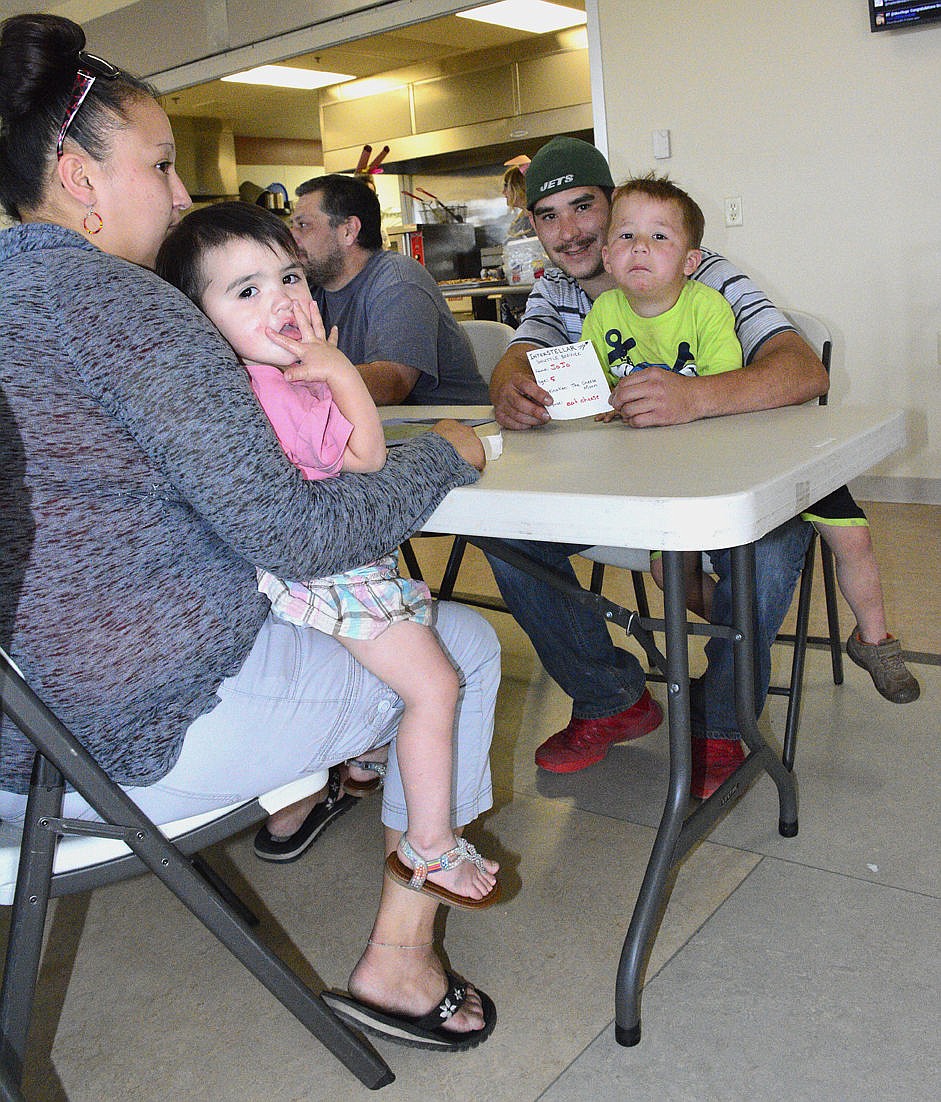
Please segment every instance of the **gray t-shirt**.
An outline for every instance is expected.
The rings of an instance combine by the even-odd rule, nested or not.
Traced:
[[[318,287],[311,288],[328,329],[335,325],[339,332],[339,347],[355,365],[382,360],[406,364],[422,373],[405,402],[412,404],[489,404],[488,388],[478,370],[470,342],[452,314],[431,274],[417,262],[394,251],[374,252],[361,272],[342,289],[330,292]]]

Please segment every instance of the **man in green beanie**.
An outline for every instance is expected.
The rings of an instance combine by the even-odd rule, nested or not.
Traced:
[[[534,286],[515,338],[493,373],[490,392],[498,422],[507,429],[526,430],[549,422],[552,397],[536,384],[525,353],[533,349],[580,341],[583,321],[599,294],[616,286],[602,262],[614,184],[607,161],[597,147],[573,137],[557,137],[539,149],[526,172],[527,204],[535,230],[552,265]],[[506,603],[528,635],[548,672],[574,701],[570,723],[536,750],[538,767],[557,773],[575,772],[603,760],[612,744],[642,736],[658,727],[662,711],[646,690],[644,672],[634,655],[613,646],[605,621],[581,604],[493,557],[489,562]],[[788,321],[744,274],[716,253],[704,248],[702,262],[692,277],[722,292],[732,308],[746,366],[735,372],[690,378],[653,367],[631,375],[618,411],[623,420],[636,427],[685,423],[701,418],[802,403],[827,392],[826,369]],[[744,760],[734,710],[731,643],[713,638],[706,647],[708,667],[692,698],[693,795],[704,799]],[[812,529],[798,518],[769,533],[756,546],[756,707],[762,709],[770,678],[770,647],[789,606]],[[732,621],[729,551],[710,553],[718,579],[712,612],[717,623]],[[519,542],[517,547],[575,578],[568,557],[584,548],[572,545]]]

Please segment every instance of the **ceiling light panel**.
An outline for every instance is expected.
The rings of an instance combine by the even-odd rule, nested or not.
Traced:
[[[501,0],[496,3],[456,13],[459,17],[539,34],[552,32],[586,23],[586,13],[541,0]]]
[[[355,79],[353,75],[321,71],[278,65],[264,65],[252,69],[222,77],[222,81],[306,90],[311,90]]]

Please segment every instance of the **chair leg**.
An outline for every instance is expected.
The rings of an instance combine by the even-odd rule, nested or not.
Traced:
[[[796,751],[796,742],[800,716],[813,580],[815,547],[817,537],[815,532],[807,550],[801,575],[788,697],[788,706],[782,756],[782,761],[786,769],[792,770]]]
[[[467,544],[465,539],[457,534],[454,538],[438,592],[438,599],[447,601],[452,597],[458,574]]]
[[[403,559],[408,569],[410,576],[414,579],[420,581],[424,580],[423,576],[414,551],[409,540],[405,540],[400,546],[400,550]]]
[[[844,678],[843,665],[842,638],[839,617],[839,609],[837,599],[837,586],[833,553],[822,538],[820,542],[821,558],[827,614],[833,681],[835,685],[842,685]]]
[[[647,595],[644,571],[632,570],[631,573],[638,613],[641,617],[646,619],[650,617],[649,601]]]
[[[631,574],[638,614],[643,618],[650,618],[650,613],[645,582],[644,572],[639,570],[632,570]],[[593,560],[589,588],[591,592],[598,594],[602,593],[605,570],[605,564]]]
[[[255,927],[259,925],[259,918],[216,871],[207,862],[200,854],[195,854],[190,857],[191,866],[226,902],[248,926]]]
[[[17,1087],[21,1082],[42,949],[57,838],[54,832],[41,824],[46,817],[57,818],[60,814],[65,785],[62,775],[42,754],[37,754],[34,761],[25,815],[18,875],[12,908],[5,967],[0,995],[0,1063],[8,1079]]]
[[[25,1099],[18,1086],[10,1069],[0,1064],[0,1102],[25,1102]]]
[[[347,1027],[323,1001],[258,937],[193,868],[188,858],[162,834],[122,789],[112,781],[77,739],[33,692],[7,660],[0,663],[3,711],[83,796],[105,822],[126,828],[125,842],[141,860],[203,924],[316,1038],[371,1090],[395,1081],[390,1068],[370,1044]],[[21,987],[6,974],[0,994],[0,1054],[4,1068],[21,1067],[26,1035],[18,1011]],[[44,916],[52,865],[45,865],[45,887],[28,885],[19,876],[14,901],[14,919],[32,905],[38,890]],[[31,866],[29,846],[35,845],[46,863],[50,861],[48,839],[44,846],[31,828],[29,837],[24,836],[25,869]],[[8,949],[8,967],[13,964],[13,976],[29,977]],[[50,811],[45,808],[36,814],[36,823]],[[41,933],[33,939],[41,950]],[[58,789],[56,808],[61,807],[61,793]]]
[[[158,833],[139,851],[136,839],[129,843],[150,868],[219,941],[328,1049],[368,1088],[375,1089],[394,1081],[394,1076],[386,1063],[367,1042],[348,1029],[276,954],[260,941],[191,866],[188,860]]]

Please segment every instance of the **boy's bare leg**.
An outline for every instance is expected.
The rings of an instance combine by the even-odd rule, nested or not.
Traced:
[[[878,565],[875,556],[869,527],[865,525],[831,525],[819,524],[816,529],[834,554],[838,585],[854,613],[862,641],[869,644],[881,642],[888,635],[881,582]]]
[[[899,640],[887,631],[881,582],[868,526],[858,525],[851,526],[817,524],[818,531],[835,555],[838,585],[856,616],[857,625],[847,642],[847,653],[852,660],[868,672],[880,694],[893,703],[904,704],[917,700],[920,694],[920,684],[904,664]]]
[[[714,578],[703,570],[701,552],[684,552],[684,566],[686,601],[686,608],[707,622],[711,621],[712,600],[716,585]],[[650,572],[658,587],[663,590],[663,569],[662,558],[656,556],[651,559]]]

